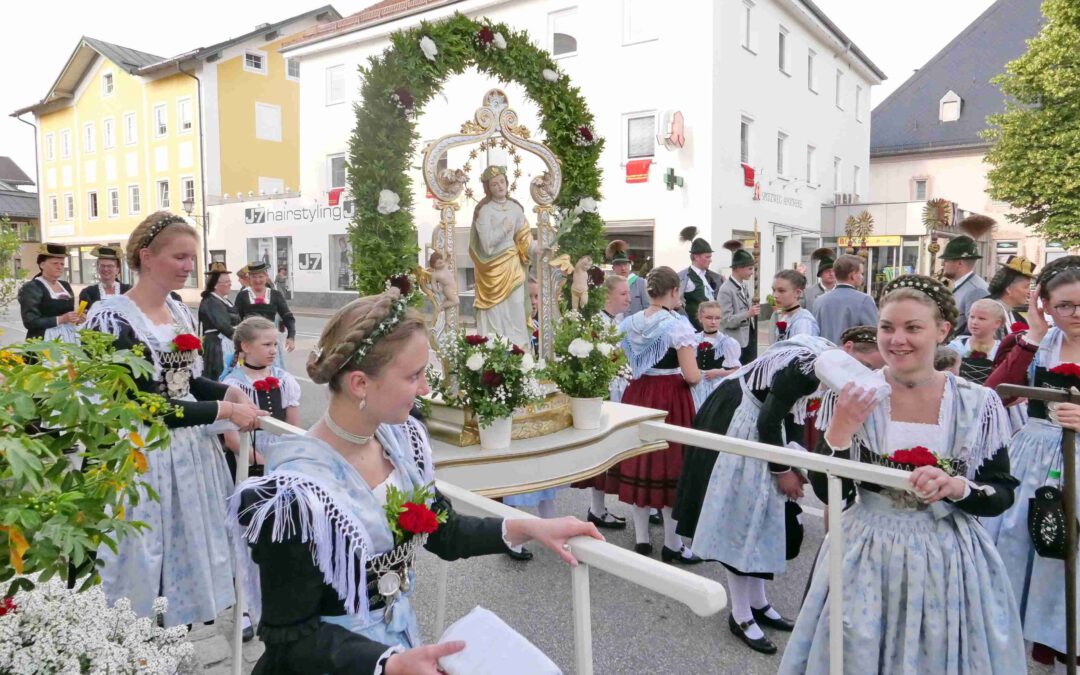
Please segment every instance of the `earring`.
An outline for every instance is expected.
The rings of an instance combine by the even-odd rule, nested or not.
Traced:
[[[366,399],[362,399],[359,404],[358,409],[359,412],[363,412],[366,407]]]
[[[244,360],[243,353],[241,353],[238,358],[237,360],[237,364],[240,368],[244,366]]]

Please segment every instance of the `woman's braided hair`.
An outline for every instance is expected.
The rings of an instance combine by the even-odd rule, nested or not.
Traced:
[[[1036,280],[1042,300],[1048,300],[1051,291],[1062,286],[1080,281],[1080,256],[1074,255],[1068,255],[1056,259],[1045,265]]]
[[[198,240],[198,233],[185,219],[168,211],[162,210],[153,213],[146,217],[131,233],[126,248],[126,259],[130,269],[139,270],[141,266],[140,251],[145,248],[150,248],[155,251],[174,235],[182,233]]]
[[[655,268],[649,272],[646,281],[646,289],[647,293],[650,298],[661,298],[680,286],[680,280],[678,274],[672,268],[665,266],[661,266]]]
[[[899,277],[890,282],[884,288],[880,305],[883,309],[889,303],[905,299],[912,299],[931,306],[935,309],[935,318],[939,321],[947,321],[952,327],[956,325],[959,311],[952,292],[941,282],[931,277],[923,275],[912,274]]]
[[[400,343],[412,336],[414,332],[428,328],[423,318],[413,310],[406,310],[396,323],[391,322],[400,304],[400,291],[393,287],[381,294],[359,298],[342,307],[325,325],[316,348],[309,355],[306,369],[311,380],[318,384],[328,384],[333,392],[340,391],[339,374],[359,370],[375,378],[400,350]],[[356,359],[362,350],[362,358]]]

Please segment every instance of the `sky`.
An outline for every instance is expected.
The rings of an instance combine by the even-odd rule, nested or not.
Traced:
[[[92,2],[37,0],[30,2],[4,2],[0,12],[0,23],[6,30],[0,45],[0,61],[6,68],[0,91],[0,155],[11,156],[28,175],[35,176],[34,129],[8,115],[13,111],[39,101],[45,95],[82,35],[163,56],[170,56],[249,32],[259,23],[279,21],[304,11],[308,6],[295,0],[262,0],[258,3],[212,0],[189,0],[155,9],[143,0],[96,0]],[[817,5],[888,77],[884,84],[871,89],[871,105],[879,103],[992,4],[992,0],[814,0]],[[330,3],[345,17],[373,4],[375,0],[311,0],[310,8]],[[581,2],[613,2],[617,0],[577,0]],[[170,12],[167,18],[154,15],[159,11]],[[684,0],[688,2],[706,2],[715,0]]]

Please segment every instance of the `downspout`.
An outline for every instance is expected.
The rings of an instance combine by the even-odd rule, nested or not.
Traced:
[[[38,200],[39,206],[38,218],[39,238],[41,242],[45,241],[44,230],[42,225],[41,210],[41,182],[38,141],[39,130],[38,126],[31,122],[22,119],[20,115],[13,114],[12,117],[34,129],[35,170],[36,178],[37,181],[35,185],[39,198]],[[17,275],[21,262],[21,254],[18,261],[13,261],[14,269]],[[69,273],[68,271],[70,281],[70,270]]]
[[[176,65],[178,72],[188,76],[195,80],[197,84],[197,104],[199,131],[198,137],[199,141],[201,197],[203,253],[202,266],[197,272],[197,278],[204,282],[205,270],[209,269],[208,236],[209,227],[208,214],[206,207],[206,164],[204,140],[202,85],[200,78],[192,72],[184,71],[179,61]]]

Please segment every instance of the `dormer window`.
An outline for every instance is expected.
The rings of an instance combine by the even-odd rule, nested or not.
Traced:
[[[959,120],[961,112],[962,100],[956,93],[950,90],[941,99],[939,103],[939,120],[942,122],[950,122]]]

